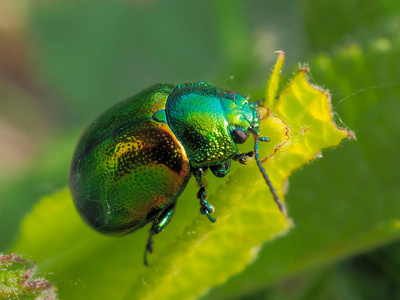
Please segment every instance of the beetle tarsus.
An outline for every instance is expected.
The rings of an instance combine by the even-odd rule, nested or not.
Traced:
[[[147,253],[153,253],[153,240],[152,238],[153,234],[151,228],[150,230],[150,234],[148,239],[147,242],[145,249],[144,258],[144,263],[146,266],[150,266],[150,265],[147,260]]]
[[[207,209],[206,214],[209,220],[213,223],[215,223],[217,219],[212,217],[210,214],[210,213]]]
[[[197,195],[200,200],[200,210],[201,214],[206,214],[209,220],[214,223],[215,221],[216,223],[216,219],[212,217],[211,217],[210,213],[211,214],[215,211],[214,207],[210,204],[208,202],[206,199],[206,195],[205,188],[203,187],[201,187]]]
[[[147,253],[152,253],[153,251],[153,236],[159,233],[164,230],[164,228],[168,225],[172,218],[175,210],[176,202],[174,202],[163,210],[153,222],[153,224],[150,229],[149,236],[145,249],[144,262],[146,266],[150,266],[149,265],[147,261]]]
[[[214,218],[209,214],[211,214],[215,211],[214,207],[210,204],[208,202],[206,199],[207,198],[207,194],[205,188],[205,187],[202,182],[202,178],[201,177],[204,173],[202,169],[199,169],[194,172],[194,175],[197,181],[200,186],[200,188],[197,194],[197,197],[200,201],[200,210],[201,214],[205,214],[212,223],[216,222],[216,218]]]
[[[216,219],[209,215],[215,211],[214,207],[205,200],[204,200],[200,202],[203,204],[201,204],[200,211],[202,214],[206,214],[208,218],[212,223],[216,222]]]

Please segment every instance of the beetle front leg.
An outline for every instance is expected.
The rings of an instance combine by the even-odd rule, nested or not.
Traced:
[[[246,153],[241,153],[234,156],[232,159],[236,161],[239,161],[239,163],[244,164],[246,164],[249,157],[253,157],[255,152],[251,151]]]
[[[215,210],[213,206],[206,200],[207,196],[206,192],[205,187],[202,181],[202,176],[204,172],[202,168],[200,168],[193,171],[196,180],[200,186],[200,188],[197,194],[197,197],[200,201],[200,211],[202,214],[206,214],[208,218],[212,223],[216,222],[216,219],[210,216],[212,215],[209,215],[215,211]]]
[[[153,251],[153,235],[160,233],[169,223],[171,220],[175,211],[176,202],[174,202],[162,211],[159,216],[155,219],[151,228],[150,227],[150,232],[145,249],[144,260],[144,265],[149,266],[148,262],[147,261],[147,253],[152,253]]]

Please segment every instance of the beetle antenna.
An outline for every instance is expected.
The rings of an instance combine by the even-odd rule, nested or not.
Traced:
[[[275,190],[272,184],[261,163],[260,157],[259,156],[259,152],[258,145],[259,141],[268,142],[270,141],[268,137],[259,137],[257,133],[253,133],[254,141],[255,141],[254,150],[255,158],[258,166],[266,182],[275,201],[279,208],[279,209],[284,216],[287,216],[287,212],[285,207],[281,202],[278,196],[277,195]]]

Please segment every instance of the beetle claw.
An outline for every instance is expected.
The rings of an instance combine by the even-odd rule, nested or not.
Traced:
[[[215,223],[217,219],[212,217],[208,211],[207,210],[206,214],[209,220],[213,223]]]
[[[146,266],[150,266],[150,265],[147,260],[147,253],[153,253],[153,246],[152,233],[150,230],[150,235],[147,241],[147,243],[145,248],[144,259],[144,263]]]

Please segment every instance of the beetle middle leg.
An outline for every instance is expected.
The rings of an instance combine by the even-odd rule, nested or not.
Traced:
[[[197,194],[197,197],[200,201],[200,211],[202,214],[206,214],[208,218],[212,223],[216,222],[216,219],[210,216],[212,215],[209,215],[215,211],[215,210],[213,206],[206,200],[207,196],[206,192],[205,187],[202,180],[202,175],[204,174],[204,170],[201,168],[199,168],[193,171],[196,180],[200,186],[200,188]]]
[[[155,235],[159,233],[168,225],[172,218],[175,211],[176,201],[175,202],[171,204],[163,210],[160,214],[153,222],[153,224],[150,229],[149,236],[145,249],[144,260],[144,265],[149,266],[148,262],[147,261],[147,253],[152,253],[153,251],[153,235]]]

